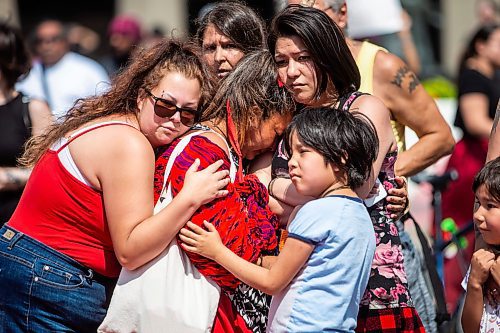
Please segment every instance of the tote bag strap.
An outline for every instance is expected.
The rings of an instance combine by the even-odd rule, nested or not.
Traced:
[[[163,185],[160,197],[157,202],[154,209],[155,214],[158,212],[171,202],[172,198],[170,191],[170,185],[167,186],[167,181],[170,174],[173,166],[177,157],[185,148],[190,141],[192,137],[197,136],[204,131],[197,131],[187,135],[181,139],[172,152],[168,160],[163,177]],[[229,146],[225,138],[222,135],[210,129],[208,130],[220,136],[223,140],[227,148],[229,153],[230,165],[230,178],[233,183],[236,175],[237,169],[236,163],[235,163]]]
[[[229,145],[226,138],[222,135],[221,134],[210,129],[211,132],[214,133],[220,137],[224,142],[226,146],[229,153],[230,165],[229,176],[231,180],[231,182],[234,182],[238,168],[237,164],[235,162],[235,158]]]

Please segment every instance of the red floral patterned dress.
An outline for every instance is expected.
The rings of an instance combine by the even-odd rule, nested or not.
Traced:
[[[211,222],[217,229],[224,244],[241,257],[251,262],[255,262],[262,253],[271,252],[275,250],[277,246],[276,230],[278,221],[276,217],[268,208],[268,194],[266,189],[254,175],[247,175],[238,183],[230,183],[227,188],[230,193],[224,198],[217,199],[199,208],[192,217],[190,221],[201,226],[204,220]],[[230,160],[225,151],[205,137],[201,136],[194,136],[177,158],[173,166],[168,180],[171,184],[172,194],[174,198],[182,188],[186,171],[196,158],[200,159],[200,170],[219,160],[223,160],[225,164],[220,168],[230,170]],[[222,295],[215,327],[220,326],[217,322],[218,318],[232,317],[226,313],[221,315],[221,311],[231,310],[225,297],[232,297],[236,287],[240,284],[239,280],[217,263],[194,253],[187,252],[188,257],[201,273],[215,281],[227,295]],[[166,165],[173,150],[182,138],[178,138],[162,151],[156,161],[154,185],[155,185],[155,203],[159,198],[163,185],[163,176]],[[233,326],[235,332],[242,331]],[[232,326],[237,324],[231,318]],[[228,327],[219,329],[226,332]],[[241,309],[237,309],[239,313],[243,315]],[[248,323],[253,321],[244,320]]]

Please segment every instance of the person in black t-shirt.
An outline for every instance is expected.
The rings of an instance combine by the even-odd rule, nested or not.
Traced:
[[[20,157],[23,151],[23,146],[26,140],[33,135],[40,133],[51,122],[52,116],[46,103],[38,100],[29,100],[20,93],[16,91],[14,86],[19,77],[28,72],[30,68],[30,60],[23,40],[19,32],[5,23],[0,21],[0,226],[8,221],[16,206],[30,173],[29,169],[17,167],[16,159]]]
[[[500,85],[495,80],[495,76],[500,68],[500,25],[493,24],[484,26],[478,29],[470,41],[460,63],[458,81],[458,107],[455,125],[463,129],[463,138],[457,144],[448,164],[448,170],[454,169],[458,171],[459,177],[457,181],[451,183],[447,190],[443,192],[443,217],[452,217],[459,228],[463,227],[472,221],[474,194],[471,190],[473,178],[484,164],[487,155],[488,139],[492,128],[495,111],[500,95]],[[462,292],[460,283],[465,272],[462,272],[456,258],[445,260],[444,276],[445,275],[446,296],[449,309],[453,311]],[[472,232],[468,237],[470,246],[465,250],[466,261],[470,260],[474,246],[474,236]]]

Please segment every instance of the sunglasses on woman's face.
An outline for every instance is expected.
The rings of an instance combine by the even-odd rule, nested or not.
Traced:
[[[169,118],[173,116],[178,112],[180,113],[180,120],[183,125],[190,127],[194,125],[198,121],[199,115],[199,111],[194,109],[177,107],[174,103],[162,98],[156,96],[151,93],[151,91],[145,89],[146,93],[154,100],[154,112],[158,117],[165,118]]]

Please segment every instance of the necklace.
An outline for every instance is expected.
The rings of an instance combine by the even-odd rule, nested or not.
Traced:
[[[326,197],[327,196],[333,192],[344,189],[350,189],[350,186],[346,185],[343,185],[336,187],[329,190],[322,195],[322,197]]]
[[[216,124],[212,121],[211,122],[213,129],[216,129],[219,133],[220,134],[224,137],[227,138],[227,136],[225,132],[226,131],[224,131]]]

